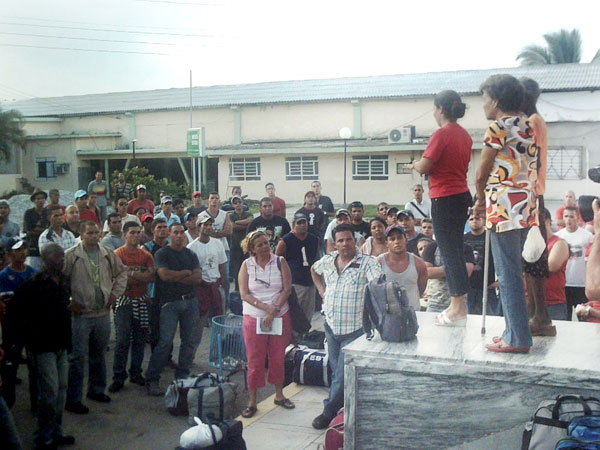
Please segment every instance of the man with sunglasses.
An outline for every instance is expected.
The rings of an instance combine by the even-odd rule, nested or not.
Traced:
[[[127,213],[128,199],[124,194],[119,194],[116,200],[115,207],[116,205],[116,211],[120,217],[122,225],[128,222],[132,221],[137,223],[141,226],[140,219],[135,215]],[[109,228],[108,218],[104,224],[103,229],[103,233],[106,234],[110,231]]]

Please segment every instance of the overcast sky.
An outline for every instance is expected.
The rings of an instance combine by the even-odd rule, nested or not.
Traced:
[[[562,28],[580,28],[583,42],[583,62],[589,62],[600,46],[599,8],[594,2],[574,0],[567,2],[540,1],[518,2],[452,1],[307,0],[299,1],[277,0],[1,0],[0,5],[0,103],[14,99],[189,86],[189,70],[193,71],[193,85],[237,84],[254,82],[512,67],[517,65],[515,58],[522,47],[530,43],[544,44],[542,34]]]

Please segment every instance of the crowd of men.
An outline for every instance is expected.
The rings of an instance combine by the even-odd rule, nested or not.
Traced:
[[[99,171],[87,190],[76,191],[74,205],[62,206],[58,190],[36,191],[30,197],[33,206],[24,213],[22,240],[19,225],[10,220],[10,204],[0,199],[0,231],[4,252],[0,261],[0,310],[2,325],[4,400],[0,400],[0,409],[14,405],[18,363],[27,360],[31,407],[38,414],[37,449],[74,444],[75,438],[62,432],[62,408],[74,414],[88,414],[83,394],[86,361],[89,368],[85,399],[105,404],[129,382],[145,387],[149,395],[163,395],[159,380],[166,365],[175,369],[175,377],[187,377],[208,319],[227,311],[229,292],[245,256],[240,244],[248,232],[264,230],[274,254],[285,258],[291,270],[293,287],[307,319],[322,306],[333,378],[323,412],[313,422],[314,428],[325,428],[343,403],[343,360],[341,348],[362,333],[362,286],[381,277],[403,284],[415,309],[442,311],[449,305],[450,295],[431,219],[431,205],[420,184],[411,188],[415,197],[400,210],[383,202],[377,206],[377,216],[365,222],[363,203],[356,201],[336,211],[330,198],[322,194],[319,181],[313,181],[291,223],[286,219],[286,202],[277,196],[273,182],[265,185],[266,196],[259,201],[259,214],[254,218],[240,187],[233,187],[231,197],[222,204],[220,194],[194,192],[187,208],[184,201],[162,193],[158,207],[147,196],[146,185],[130,186],[121,173],[112,189],[114,212],[108,213],[109,190]],[[571,320],[573,308],[582,303],[576,314],[584,321],[600,316],[600,307],[586,298],[586,255],[600,224],[583,224],[573,194],[569,191],[553,225],[549,211],[544,214],[552,282],[547,283],[549,313],[554,320]],[[464,252],[471,288],[468,294],[468,313],[481,315],[484,277],[484,219],[471,213],[466,229]],[[490,254],[487,314],[501,315],[493,262]],[[106,354],[111,328],[112,311],[116,338],[111,384],[107,383]],[[173,339],[179,326],[181,341],[177,363],[173,359]],[[145,374],[142,365],[147,342],[153,350]],[[4,429],[10,429],[9,411],[0,411]],[[19,448],[15,433],[14,448]]]

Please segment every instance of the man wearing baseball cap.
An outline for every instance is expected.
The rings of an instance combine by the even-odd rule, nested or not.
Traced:
[[[415,221],[414,214],[409,210],[405,209],[398,212],[397,215],[398,224],[404,229],[406,236],[408,240],[407,247],[408,252],[418,256],[418,252],[417,245],[420,238],[425,237],[419,232],[418,234],[415,228]]]
[[[23,220],[24,225],[23,230],[27,234],[28,260],[28,264],[39,271],[42,267],[42,262],[40,256],[38,243],[40,234],[50,226],[45,213],[44,206],[47,197],[46,192],[36,189],[29,199],[34,203],[34,207],[26,211]]]
[[[192,194],[192,206],[188,207],[186,211],[188,213],[194,213],[196,217],[197,216],[202,212],[207,209],[203,204],[203,200],[202,193],[199,191],[194,191]]]
[[[292,275],[292,286],[297,295],[298,301],[307,319],[311,321],[315,308],[315,299],[316,289],[310,273],[310,268],[317,259],[318,255],[319,242],[319,238],[308,231],[308,219],[306,215],[302,213],[296,213],[293,220],[291,232],[284,235],[278,244],[275,253],[278,256],[283,256],[288,264]]]
[[[173,202],[171,197],[165,194],[161,199],[161,205],[162,211],[154,217],[163,219],[167,222],[167,227],[170,227],[174,223],[181,223],[180,219],[177,215],[172,212]]]
[[[197,290],[198,298],[200,302],[200,314],[203,315],[207,313],[210,305],[212,310],[210,316],[220,315],[225,311],[224,292],[222,289],[226,277],[225,266],[228,260],[225,249],[220,239],[211,237],[213,230],[214,219],[206,210],[197,217],[197,225],[199,229],[199,237],[186,246],[195,253],[198,258],[202,272],[202,281],[209,286],[204,286]]]
[[[424,292],[427,284],[428,277],[427,266],[423,260],[407,251],[407,238],[404,229],[398,225],[393,225],[386,228],[385,235],[388,252],[381,255],[376,259],[381,265],[387,281],[395,281],[405,288],[408,296],[409,303],[416,311],[420,311],[420,299]]]
[[[80,222],[87,221],[92,221],[99,224],[99,219],[95,213],[88,207],[88,193],[84,190],[77,190],[74,195],[75,203],[79,211]]]
[[[136,188],[136,197],[129,202],[127,208],[127,212],[130,214],[135,214],[135,212],[138,208],[143,207],[148,213],[152,213],[154,211],[155,207],[154,203],[149,199],[146,198],[147,192],[146,186],[143,184],[139,184]]]
[[[140,245],[143,245],[151,241],[154,237],[151,229],[151,225],[154,217],[151,213],[146,213],[141,216],[141,221],[143,229],[142,233],[140,235]]]
[[[332,252],[335,248],[333,236],[333,230],[337,225],[342,224],[351,224],[350,212],[346,209],[341,208],[337,211],[335,215],[335,221],[330,222],[328,226],[324,236],[326,249],[324,250],[328,254]],[[357,246],[360,248],[364,242],[363,235],[357,232],[354,232],[354,235],[357,241]]]

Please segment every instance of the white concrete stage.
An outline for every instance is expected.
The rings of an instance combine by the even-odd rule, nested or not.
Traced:
[[[469,316],[465,328],[436,327],[433,313],[417,313],[420,327],[416,340],[406,343],[382,342],[378,335],[370,342],[363,336],[345,348],[345,400],[346,416],[345,449],[418,448],[519,448],[522,428],[540,401],[565,393],[578,393],[587,396],[600,396],[600,324],[556,321],[557,337],[535,337],[533,346],[529,354],[501,354],[488,352],[484,346],[504,330],[504,317],[486,317],[486,335],[481,335],[481,316]]]

